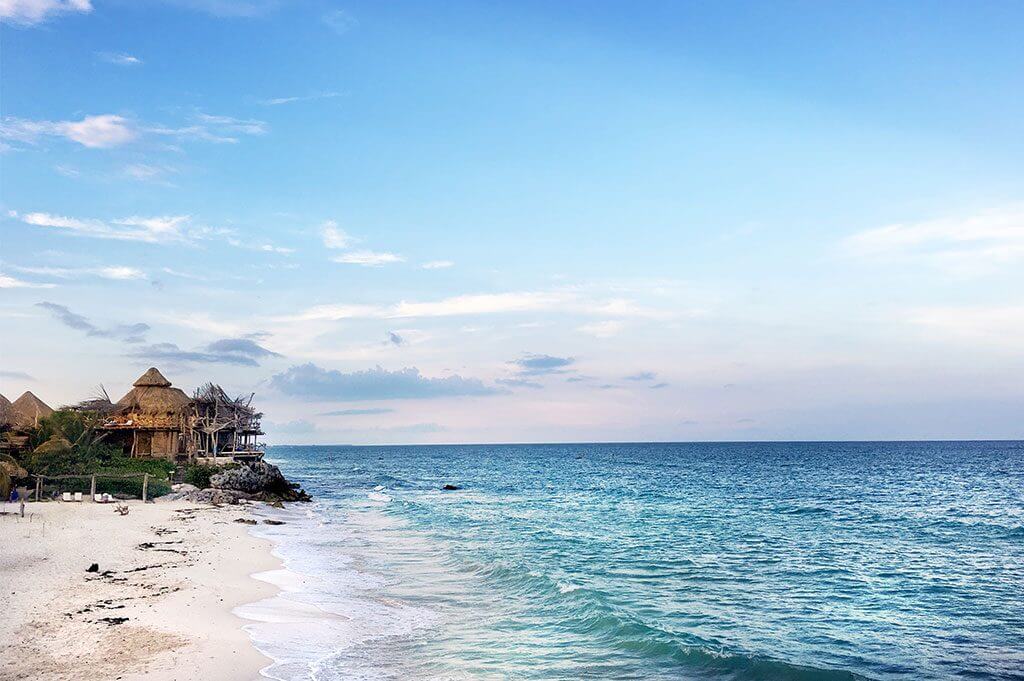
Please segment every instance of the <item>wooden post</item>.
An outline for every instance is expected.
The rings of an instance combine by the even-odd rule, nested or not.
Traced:
[[[41,483],[42,477],[37,475],[36,478],[35,501],[40,501],[41,497]]]
[[[95,502],[96,492],[96,487],[97,479],[95,473],[91,476],[90,499]]]
[[[144,503],[147,501],[147,496],[149,475],[148,473],[144,474],[144,479],[142,491],[142,499]]]

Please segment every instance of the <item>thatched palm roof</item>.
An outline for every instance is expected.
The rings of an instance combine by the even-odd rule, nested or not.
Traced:
[[[12,403],[4,396],[0,393],[0,427],[12,426],[14,423],[15,416]]]
[[[173,384],[162,375],[162,374],[156,367],[151,367],[132,384],[136,387],[169,387]]]
[[[54,410],[47,405],[30,391],[26,391],[16,400],[12,404],[16,424],[23,427],[33,427],[37,425],[40,419],[53,414]]]
[[[133,384],[133,388],[120,400],[115,405],[117,411],[126,415],[133,414],[141,416],[175,416],[184,413],[188,408],[191,402],[190,398],[180,389],[171,387],[171,383],[155,368],[150,368]]]

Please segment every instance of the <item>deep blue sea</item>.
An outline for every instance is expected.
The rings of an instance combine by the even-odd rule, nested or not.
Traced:
[[[315,496],[315,503],[270,512],[288,524],[253,528],[274,541],[287,569],[263,575],[284,589],[280,596],[238,610],[258,622],[248,626],[254,642],[277,662],[264,673],[278,679],[1024,679],[1024,442],[613,444],[383,447],[274,447],[267,456]],[[463,489],[443,492],[446,482]]]

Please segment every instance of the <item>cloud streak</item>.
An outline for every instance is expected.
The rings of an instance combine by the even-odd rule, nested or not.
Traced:
[[[341,371],[324,369],[312,363],[306,363],[274,375],[270,380],[270,386],[288,396],[310,401],[366,401],[392,399],[431,399],[468,396],[484,396],[498,394],[503,390],[487,386],[478,379],[453,375],[442,378],[424,377],[415,366],[395,371],[386,370],[379,366],[371,369],[346,373]]]
[[[36,306],[48,311],[54,319],[69,328],[82,332],[91,337],[114,339],[130,343],[138,343],[143,341],[143,337],[150,329],[149,325],[141,323],[122,325],[117,325],[110,327],[100,327],[84,316],[72,311],[67,306],[45,301],[36,304]]]
[[[1013,205],[966,217],[947,218],[911,223],[898,223],[859,232],[846,238],[841,245],[845,253],[854,257],[883,261],[919,261],[962,274],[983,274],[996,267],[1024,260],[1024,205]]]

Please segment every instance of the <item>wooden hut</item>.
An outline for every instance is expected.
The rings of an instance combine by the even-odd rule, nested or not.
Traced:
[[[21,429],[38,427],[40,419],[52,415],[54,410],[47,405],[30,391],[27,391],[11,404],[14,415],[14,426]]]
[[[112,432],[109,441],[121,443],[131,456],[171,458],[187,452],[187,441],[186,434],[189,430],[191,399],[182,391],[174,387],[155,367],[151,367],[135,381],[131,390],[115,404],[112,414],[106,418],[101,428]]]

